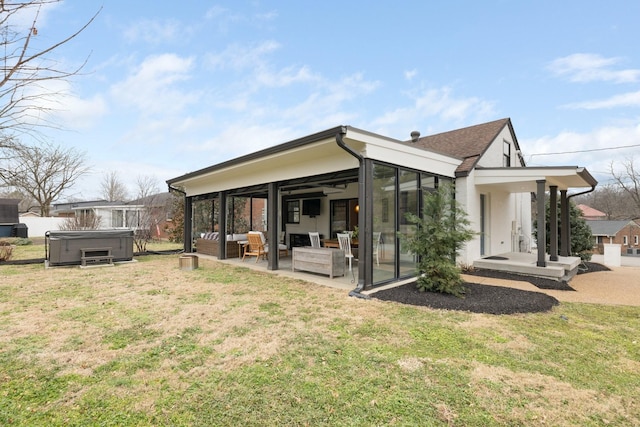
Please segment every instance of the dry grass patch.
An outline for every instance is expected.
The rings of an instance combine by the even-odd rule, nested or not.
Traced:
[[[599,419],[606,424],[614,422],[617,414],[624,413],[625,404],[621,398],[589,389],[579,389],[568,383],[549,376],[526,372],[515,372],[506,368],[476,364],[472,377],[472,383],[476,389],[476,393],[486,407],[498,414],[508,414],[504,417],[498,416],[498,421],[520,421],[523,425],[537,422],[541,424],[554,426],[583,424],[587,425]],[[507,399],[497,399],[497,394],[511,397]],[[634,424],[639,423],[640,419],[635,418]],[[612,414],[607,416],[602,414]]]

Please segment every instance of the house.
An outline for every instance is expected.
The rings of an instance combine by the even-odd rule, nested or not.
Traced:
[[[619,244],[621,249],[621,254],[626,255],[640,255],[640,225],[634,221],[630,220],[586,220],[587,225],[591,228],[591,231],[594,238],[594,247],[600,254],[604,253],[604,244]]]
[[[581,212],[584,219],[587,220],[607,220],[607,214],[584,204],[578,204],[577,207]]]
[[[75,218],[81,227],[84,223],[88,228],[107,229],[123,229],[130,228],[136,230],[148,227],[153,238],[167,238],[166,227],[171,216],[170,212],[172,196],[169,191],[140,198],[129,202],[116,201],[112,202],[103,200],[60,203],[53,205],[52,214],[59,217]]]
[[[225,258],[226,237],[235,232],[227,215],[236,198],[266,199],[266,217],[268,241],[279,241],[279,232],[284,232],[288,246],[304,245],[304,236],[311,231],[333,238],[337,232],[358,229],[358,283],[355,291],[416,277],[416,257],[402,250],[399,235],[410,233],[413,226],[405,221],[405,212],[421,215],[422,195],[446,183],[455,183],[455,198],[467,213],[477,235],[459,254],[457,261],[461,264],[486,268],[486,263],[497,261],[501,254],[528,254],[531,249],[531,194],[536,193],[538,224],[545,224],[545,200],[549,197],[552,206],[556,206],[560,195],[560,212],[552,212],[551,241],[558,241],[558,230],[562,230],[560,247],[553,245],[548,255],[541,250],[525,263],[513,262],[510,267],[522,272],[543,274],[552,270],[555,277],[564,277],[568,272],[577,270],[579,258],[569,256],[569,233],[557,225],[569,221],[568,190],[593,190],[598,182],[583,168],[574,166],[560,167],[526,167],[510,118],[507,118],[421,138],[418,132],[412,132],[410,140],[402,141],[349,126],[339,126],[211,166],[168,180],[169,188],[182,193],[185,198],[185,251],[191,252],[194,232],[192,216],[199,203],[215,203],[212,225],[227,233],[220,233],[220,258]],[[279,257],[275,251],[268,254],[267,269],[279,270]],[[381,236],[382,256],[374,258],[377,236]]]

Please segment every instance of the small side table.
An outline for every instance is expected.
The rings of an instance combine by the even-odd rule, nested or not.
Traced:
[[[239,248],[238,247],[239,258],[242,258],[244,254],[245,249],[249,242],[247,241],[237,241]]]

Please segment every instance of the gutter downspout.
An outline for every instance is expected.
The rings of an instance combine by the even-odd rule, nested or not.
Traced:
[[[598,183],[592,184],[591,189],[581,192],[573,194],[567,196],[567,205],[570,198],[577,196],[587,194],[594,191]],[[571,232],[570,227],[567,227],[568,236],[567,248],[567,252],[570,257],[571,255]],[[569,208],[565,214],[564,212],[564,218],[562,218],[564,224],[570,224],[570,219]]]
[[[358,189],[358,202],[362,207],[358,213],[358,222],[361,230],[360,239],[364,238],[364,247],[368,248],[371,243],[369,226],[366,221],[365,214],[368,210],[364,208],[365,194],[365,182],[364,159],[360,154],[345,144],[343,137],[347,133],[347,128],[343,127],[341,131],[335,135],[337,145],[358,160],[359,164]],[[358,284],[353,290],[349,292],[349,296],[361,298],[365,299],[369,299],[370,297],[361,293],[365,286],[364,272],[366,267],[365,263],[358,262]],[[364,229],[361,227],[364,223]]]

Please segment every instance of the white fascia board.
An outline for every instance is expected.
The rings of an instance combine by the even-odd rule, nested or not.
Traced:
[[[537,189],[537,181],[544,180],[547,189],[551,186],[557,186],[559,190],[567,190],[573,188],[588,188],[592,185],[583,179],[579,173],[583,168],[570,166],[568,167],[542,167],[532,168],[528,167],[506,168],[490,168],[484,169],[480,168],[476,169],[472,172],[474,176],[475,184],[481,186],[491,186],[498,187],[511,192],[535,192]]]
[[[360,142],[360,153],[364,157],[436,174],[453,178],[455,175],[455,171],[462,161],[457,158],[447,156],[437,153],[414,147],[401,143],[400,141],[362,131],[354,130],[350,128],[345,138],[345,142],[351,147],[353,142]]]

